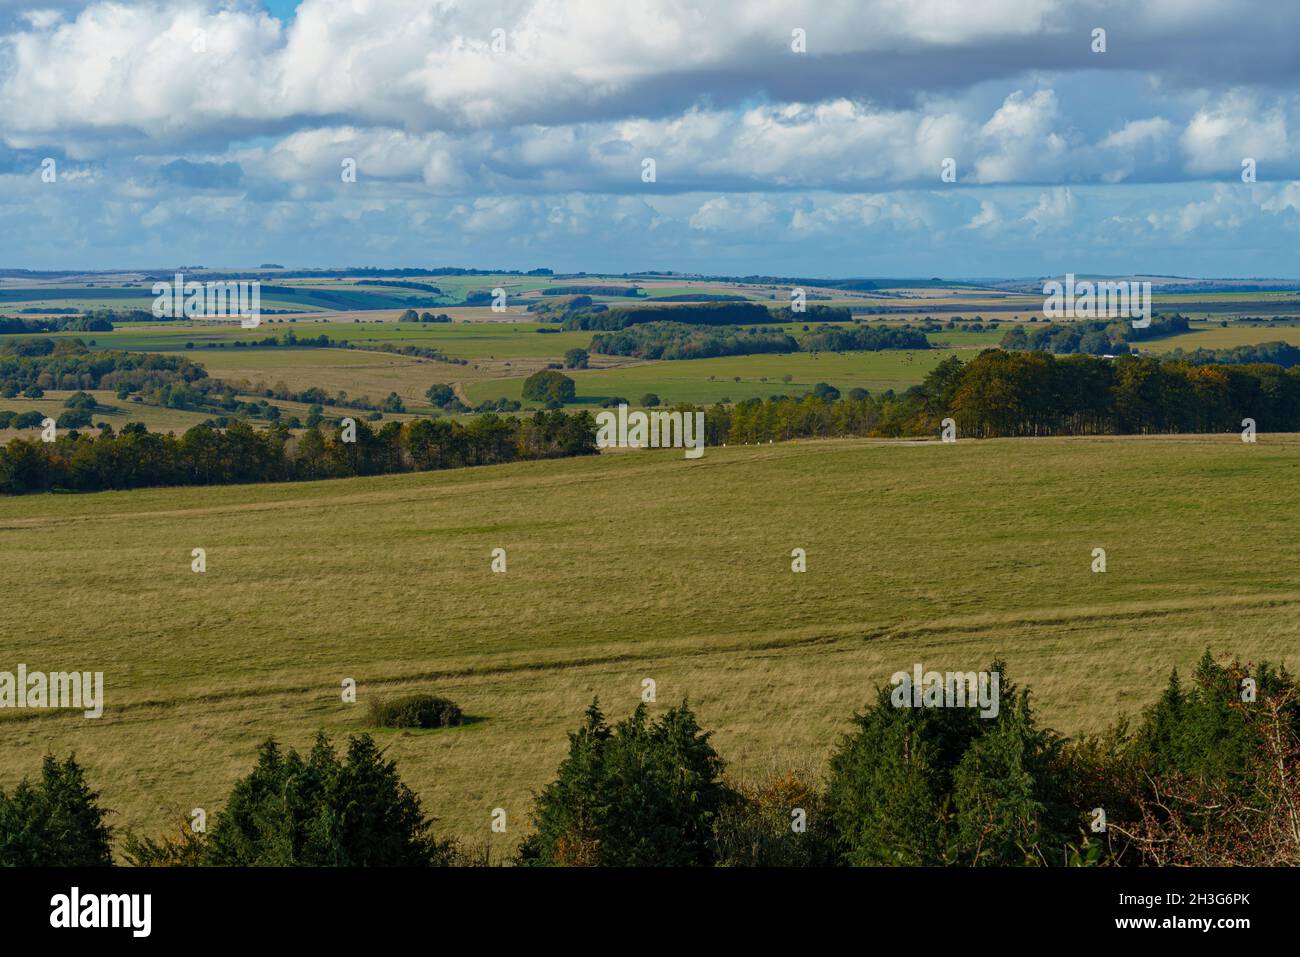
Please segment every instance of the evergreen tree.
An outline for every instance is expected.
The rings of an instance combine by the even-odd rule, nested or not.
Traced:
[[[594,700],[581,727],[570,735],[570,753],[558,768],[557,777],[537,798],[533,819],[536,832],[521,845],[519,863],[530,865],[598,866],[676,866],[713,864],[715,855],[713,832],[720,810],[734,798],[720,779],[723,764],[686,703],[668,710],[660,719],[652,721],[644,704],[611,729]]]
[[[96,803],[99,795],[86,785],[84,771],[71,755],[62,763],[47,755],[43,762],[39,781],[35,785],[24,778],[9,795],[0,788],[0,866],[35,867],[70,867],[107,866],[111,864],[110,829],[105,823],[106,812]]]

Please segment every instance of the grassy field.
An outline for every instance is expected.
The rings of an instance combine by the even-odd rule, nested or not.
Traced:
[[[117,399],[114,390],[88,390],[100,406],[92,412],[92,422],[108,421],[116,431],[129,422],[142,422],[152,431],[181,433],[190,428],[212,418],[213,414],[172,409]],[[38,411],[57,420],[60,414],[65,412],[64,402],[75,392],[67,390],[47,390],[41,399],[28,399],[20,396],[8,399],[0,398],[0,409],[19,412]],[[0,442],[27,433],[36,434],[37,430],[0,430]],[[289,403],[277,403],[287,413]],[[82,431],[94,430],[84,427]]]
[[[177,810],[216,807],[268,735],[301,748],[318,727],[339,735],[366,729],[370,697],[419,688],[451,696],[476,720],[455,730],[378,734],[445,833],[510,846],[526,832],[530,794],[547,783],[585,706],[598,694],[608,713],[622,717],[636,704],[644,677],[658,682],[657,710],[688,696],[736,776],[820,762],[872,688],[916,662],[938,670],[976,670],[1001,653],[1014,680],[1031,683],[1044,720],[1067,732],[1096,729],[1153,701],[1173,664],[1188,666],[1205,648],[1300,665],[1296,478],[1300,476],[1300,436],[1265,435],[1252,447],[1232,436],[895,443],[843,440],[709,450],[698,462],[669,451],[332,482],[0,499],[0,567],[11,612],[0,626],[0,668],[103,670],[108,708],[97,722],[64,712],[11,712],[0,715],[0,787],[36,770],[42,755],[76,750],[119,827],[162,831]],[[489,834],[492,808],[508,809],[509,832]],[[358,703],[344,705],[338,689],[346,677],[359,682]],[[1092,548],[1108,549],[1108,573],[1090,573]],[[490,550],[507,549],[508,573],[489,572]],[[808,572],[791,573],[790,550],[807,549]],[[207,574],[189,570],[193,547],[207,549]]]
[[[565,372],[575,380],[578,403],[595,403],[609,397],[622,397],[637,402],[644,393],[654,392],[665,402],[713,403],[725,398],[734,401],[777,394],[799,394],[824,381],[846,391],[859,386],[875,393],[890,389],[900,391],[921,381],[936,364],[955,353],[948,350],[926,350],[911,352],[894,350],[877,352],[771,354],[660,362],[643,362],[606,369]],[[523,381],[522,377],[471,381],[465,390],[476,402],[501,396],[519,400]],[[793,376],[789,384],[781,380],[786,374]],[[963,357],[975,355],[967,350]]]
[[[183,353],[220,379],[272,386],[281,381],[295,391],[314,386],[379,400],[395,390],[412,409],[427,409],[424,393],[435,382],[460,383],[473,403],[504,397],[519,400],[525,376],[562,359],[565,350],[590,346],[592,332],[538,332],[538,328],[554,328],[535,323],[501,323],[407,324],[373,321],[362,323],[345,322],[275,323],[250,331],[228,323],[125,324],[112,332],[93,334],[95,348]],[[624,357],[592,355],[590,371],[565,371],[576,379],[580,405],[615,396],[636,400],[649,391],[668,401],[712,402],[805,391],[824,380],[846,391],[859,386],[874,392],[904,389],[918,382],[951,351],[890,351],[872,353],[773,354],[671,362],[638,362]],[[290,331],[304,338],[322,334],[361,345],[409,344],[438,349],[448,356],[469,360],[465,366],[371,351],[328,349],[234,349],[231,342],[249,342]],[[1001,331],[974,333],[955,330],[931,334],[931,340],[965,352],[997,343]],[[796,337],[802,336],[802,323],[777,325]],[[225,348],[209,348],[208,342],[225,342]],[[788,385],[780,381],[787,374],[793,378]]]
[[[433,383],[470,382],[511,371],[503,366],[498,370],[487,365],[454,365],[433,360],[356,350],[330,349],[268,349],[264,350],[205,350],[194,357],[214,377],[233,383],[247,382],[254,389],[259,383],[272,387],[282,382],[295,392],[317,386],[332,394],[345,390],[351,398],[368,396],[371,401],[380,402],[391,392],[396,392],[410,409],[427,411],[430,407],[425,393]],[[534,371],[546,363],[540,362],[519,364],[525,371]],[[495,399],[501,390],[488,388]]]
[[[541,324],[529,322],[459,322],[443,324],[400,323],[395,320],[400,313],[366,314],[366,321],[341,320],[336,313],[331,321],[296,321],[265,319],[257,329],[243,329],[234,323],[194,321],[169,323],[122,323],[110,332],[88,333],[56,333],[51,336],[94,340],[95,348],[134,351],[169,352],[186,350],[187,343],[193,343],[196,360],[210,354],[207,343],[226,343],[227,350],[235,342],[253,343],[271,336],[282,337],[291,332],[303,339],[325,334],[332,340],[367,345],[412,345],[438,349],[457,358],[500,357],[560,357],[569,348],[589,346],[592,332],[569,332],[537,333]]]
[[[1161,353],[1180,348],[1187,352],[1199,348],[1220,349],[1280,341],[1300,346],[1300,324],[1273,322],[1266,324],[1233,324],[1224,328],[1217,323],[1193,323],[1191,332],[1138,343],[1141,349]]]
[[[181,435],[190,428],[215,418],[222,413],[180,410],[120,399],[110,390],[88,390],[100,406],[92,412],[92,425],[79,428],[80,432],[93,434],[98,423],[107,422],[117,431],[129,422],[141,422],[152,431]],[[65,390],[48,390],[41,399],[12,398],[0,400],[0,409],[19,412],[37,411],[56,420],[65,411],[64,402],[74,392]],[[325,409],[329,417],[349,415],[358,418],[366,417],[372,427],[377,428],[389,420],[405,421],[418,416],[414,413],[385,413],[380,420],[369,421],[370,412],[336,406]],[[295,416],[304,422],[310,413],[310,404],[283,400],[270,400],[285,417]],[[38,438],[42,428],[38,426],[30,429],[0,429],[0,445],[14,438]],[[246,420],[255,430],[270,426],[270,421],[260,417]]]

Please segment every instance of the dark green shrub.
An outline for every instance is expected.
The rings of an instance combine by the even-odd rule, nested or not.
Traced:
[[[46,415],[39,411],[34,410],[18,413],[13,419],[11,425],[14,428],[23,429],[40,427]]]
[[[373,726],[392,728],[435,728],[459,725],[462,719],[461,709],[450,700],[428,694],[413,694],[397,698],[372,700],[370,707],[370,721]]]
[[[570,401],[576,396],[576,387],[573,379],[556,371],[545,369],[533,374],[526,379],[522,387],[522,395],[524,399],[548,403],[561,403]]]
[[[56,421],[57,429],[68,429],[89,426],[92,421],[92,414],[90,410],[83,408],[77,408],[61,413]]]

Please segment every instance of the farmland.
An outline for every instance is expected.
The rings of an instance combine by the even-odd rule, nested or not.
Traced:
[[[459,729],[377,733],[446,833],[507,846],[524,834],[531,793],[547,782],[584,707],[595,694],[614,716],[630,711],[647,676],[657,681],[659,709],[688,696],[737,776],[796,766],[816,769],[870,689],[904,667],[979,668],[1001,653],[1013,678],[1032,685],[1045,720],[1064,731],[1094,730],[1153,701],[1171,663],[1190,664],[1205,648],[1297,664],[1295,498],[1300,436],[1264,435],[1256,446],[1230,436],[963,441],[954,444],[834,440],[711,449],[695,463],[667,451],[328,482],[13,498],[0,501],[0,564],[12,609],[3,628],[6,654],[33,667],[103,670],[108,704],[101,720],[38,711],[5,717],[0,785],[11,785],[47,752],[77,751],[121,827],[160,832],[180,809],[217,806],[267,735],[301,746],[315,729],[363,731],[370,695],[429,689],[455,699],[473,719]],[[507,834],[489,834],[488,815],[498,805],[511,814]],[[506,575],[489,572],[489,552],[501,546],[510,556]],[[790,550],[807,549],[808,572],[791,573]],[[1090,572],[1093,548],[1108,549],[1107,573]],[[207,573],[189,570],[193,547],[207,549]],[[343,679],[357,679],[358,704],[341,702]]]
[[[827,381],[843,391],[861,387],[874,393],[890,389],[899,391],[919,382],[931,368],[951,353],[943,350],[904,351],[896,350],[875,352],[772,354],[663,362],[641,362],[608,369],[569,372],[576,384],[578,402],[595,402],[612,397],[622,397],[635,404],[645,393],[655,393],[665,402],[711,403],[723,400],[735,401],[781,393],[797,394],[811,390],[818,382]],[[475,401],[502,396],[519,399],[523,378],[480,379],[467,385],[467,392]],[[792,376],[789,383],[782,381],[785,375]]]

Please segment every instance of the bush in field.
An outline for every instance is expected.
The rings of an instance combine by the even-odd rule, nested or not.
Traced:
[[[445,384],[433,384],[429,388],[425,393],[431,404],[439,408],[443,408],[457,401],[453,388],[449,385]]]
[[[62,763],[47,755],[43,762],[39,781],[33,784],[24,778],[9,794],[0,788],[0,867],[70,867],[107,866],[111,864],[110,829],[104,822],[107,812],[97,805],[98,794],[87,787],[83,770],[71,755]]]
[[[393,699],[375,699],[370,706],[370,721],[374,726],[392,728],[437,728],[461,724],[462,713],[459,707],[449,700],[429,694],[414,694]]]
[[[575,348],[566,351],[564,355],[564,366],[567,368],[580,369],[584,369],[588,368],[589,362],[589,354],[587,350],[579,348]]]
[[[533,374],[526,379],[522,388],[523,399],[546,403],[571,401],[576,396],[576,387],[573,379],[558,372],[547,369]]]
[[[451,861],[452,845],[434,839],[431,822],[423,816],[419,799],[399,778],[394,762],[386,761],[369,734],[350,738],[345,758],[341,760],[322,732],[305,760],[293,749],[284,754],[273,740],[259,748],[257,764],[250,774],[236,783],[208,835],[202,858],[205,864],[229,866],[435,866]]]
[[[713,864],[715,857],[714,828],[723,807],[733,800],[732,792],[721,782],[722,762],[686,704],[667,710],[659,720],[651,720],[643,703],[629,717],[611,728],[594,701],[581,728],[569,735],[569,754],[559,767],[556,779],[538,796],[532,819],[536,830],[520,847],[519,862],[526,865],[594,866],[676,866]]]
[[[85,408],[77,408],[61,413],[56,421],[56,427],[60,429],[68,429],[89,426],[92,421],[92,414],[90,410]]]

